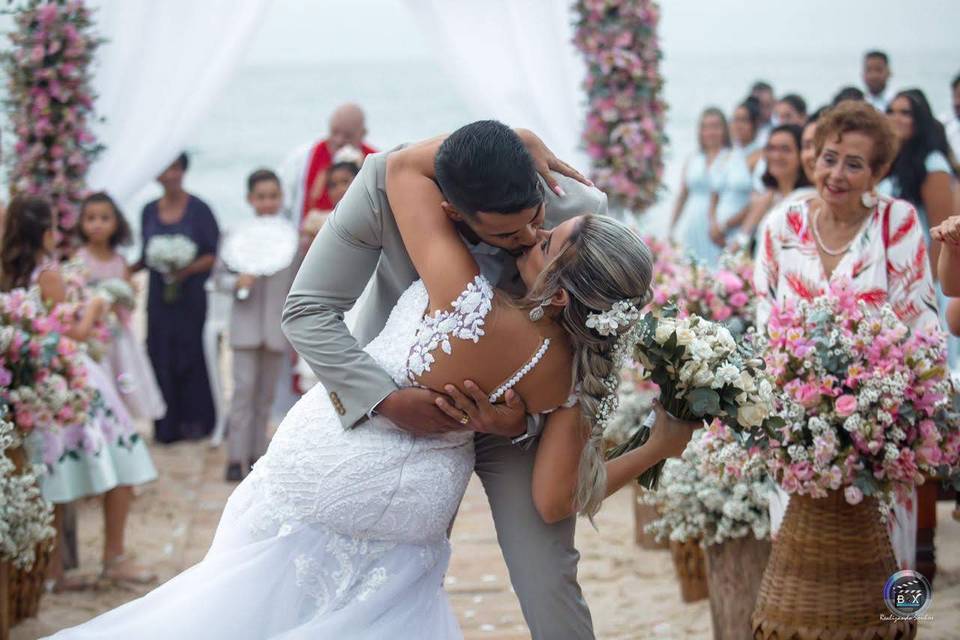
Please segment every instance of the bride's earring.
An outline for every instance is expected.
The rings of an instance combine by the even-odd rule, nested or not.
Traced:
[[[544,310],[549,304],[546,300],[537,306],[533,308],[529,312],[529,317],[531,321],[536,322],[540,321],[544,316]]]
[[[879,199],[875,192],[871,191],[866,191],[862,194],[861,198],[861,202],[864,207],[868,209],[872,209],[878,205]]]

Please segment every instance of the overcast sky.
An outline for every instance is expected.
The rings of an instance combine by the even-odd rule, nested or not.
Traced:
[[[895,52],[935,52],[955,56],[960,67],[960,0],[661,0],[663,45],[667,54],[724,51],[788,52],[815,49],[845,54],[879,46]],[[431,55],[407,9],[405,0],[274,0],[248,55],[247,63],[310,62],[335,59],[376,60],[407,57],[422,58]],[[514,0],[518,2],[564,2],[568,0]]]

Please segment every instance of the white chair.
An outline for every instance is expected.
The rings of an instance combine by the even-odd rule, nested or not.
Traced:
[[[228,328],[233,296],[228,292],[218,290],[212,278],[207,280],[206,287],[208,308],[203,334],[203,348],[217,419],[211,441],[211,447],[218,447],[222,442],[226,431],[227,406],[224,400],[223,383],[221,379],[221,345]]]

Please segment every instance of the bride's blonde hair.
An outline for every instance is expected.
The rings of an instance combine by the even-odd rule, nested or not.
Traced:
[[[596,513],[605,495],[606,487],[606,472],[602,447],[603,428],[598,419],[604,399],[617,392],[618,380],[614,353],[618,335],[603,336],[587,326],[588,315],[609,310],[616,302],[627,300],[639,310],[649,302],[653,265],[652,253],[635,231],[609,217],[586,215],[570,236],[567,245],[546,267],[521,303],[524,307],[531,308],[550,298],[562,288],[568,292],[570,300],[556,319],[569,335],[574,352],[574,376],[583,418],[583,427],[590,435],[581,455],[574,505],[578,512],[589,517]]]

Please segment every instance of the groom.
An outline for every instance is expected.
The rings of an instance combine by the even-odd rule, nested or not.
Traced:
[[[400,388],[361,348],[381,331],[398,298],[418,277],[403,244],[386,195],[385,181],[388,152],[371,155],[309,250],[284,305],[282,327],[289,340],[324,385],[344,427],[362,429],[368,416],[380,413],[411,433],[426,434],[466,428],[475,430],[476,471],[488,496],[500,545],[532,637],[537,640],[593,639],[591,618],[576,578],[579,555],[574,546],[575,518],[550,525],[543,523],[532,501],[531,484],[540,420],[525,415],[523,400],[513,393],[506,405],[491,406],[474,385],[464,384],[470,398],[455,390],[449,398],[421,388]],[[569,177],[580,175],[559,160],[530,131],[514,131],[495,121],[479,121],[463,127],[444,139],[422,143],[426,174],[433,172],[444,197],[444,209],[458,224],[465,241],[487,279],[511,290],[516,274],[514,256],[537,241],[539,230],[584,213],[606,214],[606,195]],[[354,337],[344,324],[344,313],[355,304],[372,276],[366,301],[359,313]],[[568,175],[553,175],[550,168]]]

